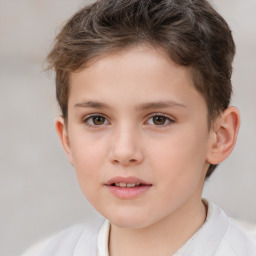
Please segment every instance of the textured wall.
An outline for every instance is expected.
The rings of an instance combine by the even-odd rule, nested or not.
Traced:
[[[82,195],[76,182],[74,172],[70,166],[58,141],[54,128],[54,120],[58,112],[54,97],[54,82],[51,75],[43,72],[43,61],[57,30],[66,19],[86,1],[79,0],[0,0],[0,178],[0,255],[9,256],[17,255],[33,242],[62,228],[86,218],[94,218],[95,214]],[[233,82],[235,88],[233,100],[233,104],[239,107],[242,117],[242,123],[237,146],[230,158],[223,163],[205,186],[204,195],[220,205],[232,216],[246,220],[256,222],[256,206],[255,202],[256,186],[256,172],[255,168],[256,148],[256,78],[255,74],[256,58],[256,0],[214,0],[214,4],[227,20],[232,28],[237,45],[237,55],[235,60]]]

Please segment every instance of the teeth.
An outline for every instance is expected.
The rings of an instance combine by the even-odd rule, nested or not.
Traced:
[[[134,183],[130,183],[132,184],[126,184],[127,187],[135,187],[137,185]]]
[[[133,187],[138,186],[141,184],[139,183],[115,183],[115,186],[122,187],[126,187],[130,188]]]

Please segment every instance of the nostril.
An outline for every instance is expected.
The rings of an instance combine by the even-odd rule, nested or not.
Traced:
[[[118,164],[120,162],[118,160],[114,160],[112,161],[114,164]]]

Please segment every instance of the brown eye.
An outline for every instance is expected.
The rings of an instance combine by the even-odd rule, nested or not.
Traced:
[[[149,125],[154,126],[161,128],[162,127],[166,127],[175,123],[175,120],[174,120],[168,116],[167,116],[160,114],[156,114],[152,115],[149,119],[147,119],[145,123]]]
[[[110,124],[108,120],[103,116],[99,115],[94,115],[90,116],[85,119],[84,118],[83,124],[84,122],[87,126],[91,127],[102,126],[108,125]]]
[[[154,120],[152,120],[155,125],[164,125],[166,123],[167,119],[165,116],[155,116],[151,118]]]
[[[92,116],[92,121],[94,125],[103,125],[104,124],[106,119],[104,117],[100,116],[94,116],[93,118]]]

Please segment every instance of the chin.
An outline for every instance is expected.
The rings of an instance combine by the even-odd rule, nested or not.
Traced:
[[[146,219],[146,217],[139,216],[139,214],[135,215],[131,215],[133,214],[127,216],[127,213],[119,216],[113,216],[113,215],[109,218],[108,218],[111,223],[112,224],[120,228],[135,229],[139,229],[144,228],[150,225],[150,221]]]

